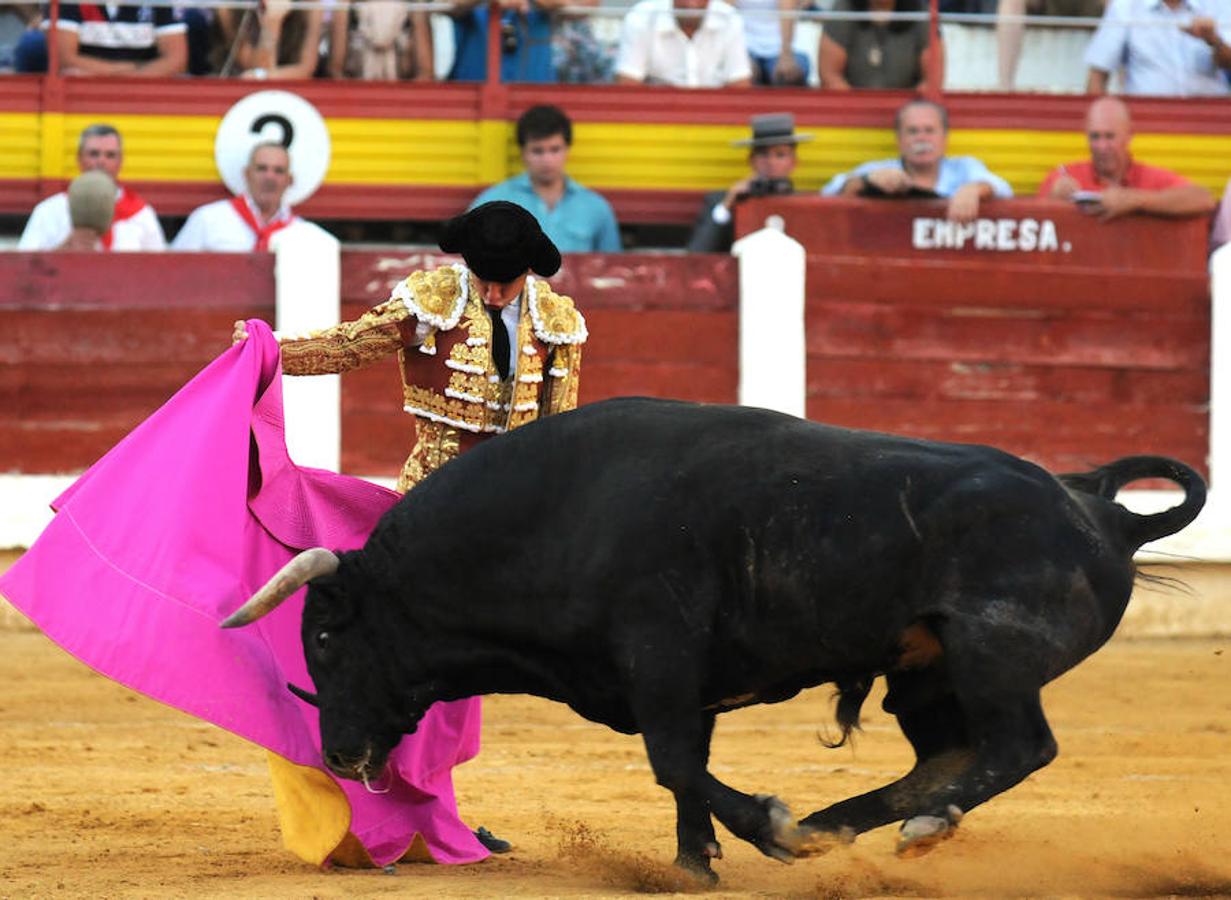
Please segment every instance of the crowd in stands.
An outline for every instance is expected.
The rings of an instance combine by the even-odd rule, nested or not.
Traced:
[[[508,82],[642,83],[692,87],[806,84],[810,56],[797,50],[796,17],[816,10],[826,14],[815,55],[821,89],[880,88],[923,89],[944,73],[944,46],[932,44],[925,0],[641,0],[624,9],[616,45],[597,39],[590,13],[604,13],[597,0],[449,0],[450,30],[435,29],[425,8],[392,0],[264,0],[236,8],[183,2],[176,6],[61,3],[56,23],[46,20],[46,5],[17,3],[0,5],[0,71],[36,72],[47,69],[47,39],[55,41],[59,68],[65,74],[168,76],[186,74],[260,79],[337,78],[484,81],[489,11],[500,9],[501,79]],[[1101,19],[1085,51],[1088,93],[1105,93],[1117,72],[1125,94],[1195,96],[1231,94],[1231,0],[1000,0],[1000,87],[1012,88],[1026,13]],[[942,0],[941,11],[995,12],[995,0]],[[447,72],[436,63],[447,40]]]
[[[1042,182],[1037,198],[1070,203],[1104,222],[1132,214],[1174,217],[1212,217],[1212,250],[1231,238],[1231,180],[1220,208],[1211,192],[1176,173],[1136,160],[1131,153],[1132,125],[1128,104],[1117,97],[1099,97],[1090,104],[1084,125],[1090,157],[1058,165]],[[961,225],[975,221],[985,200],[1014,197],[1012,186],[975,157],[948,155],[949,115],[942,103],[916,98],[900,106],[893,120],[899,155],[861,164],[852,171],[835,175],[819,192],[825,197],[946,199],[946,218]],[[154,209],[118,180],[123,158],[121,134],[112,125],[94,124],[80,134],[77,161],[82,175],[65,190],[36,205],[19,240],[18,250],[161,250],[168,246]],[[516,137],[526,171],[481,191],[469,208],[493,201],[513,202],[533,215],[542,230],[563,253],[620,252],[623,246],[615,213],[606,199],[568,176],[566,169],[573,138],[572,122],[558,106],[542,105],[529,108],[517,121]],[[244,192],[194,209],[169,246],[174,250],[246,252],[272,250],[271,238],[284,229],[318,228],[294,213],[285,199],[294,177],[290,152],[280,143],[263,141],[251,148],[244,171]],[[686,249],[692,252],[726,252],[732,247],[734,207],[746,197],[792,193],[797,145],[812,138],[796,132],[789,112],[752,116],[750,137],[733,143],[748,148],[749,173],[726,189],[704,196]],[[112,211],[100,227],[100,205]]]

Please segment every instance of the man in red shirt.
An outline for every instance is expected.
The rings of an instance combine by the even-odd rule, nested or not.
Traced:
[[[1208,190],[1171,171],[1137,162],[1129,153],[1132,134],[1131,120],[1128,108],[1119,98],[1102,96],[1090,105],[1086,120],[1086,131],[1091,160],[1062,164],[1052,171],[1040,186],[1038,197],[1075,201],[1081,209],[1106,221],[1131,213],[1140,213],[1174,217],[1208,215],[1214,208],[1216,200]]]

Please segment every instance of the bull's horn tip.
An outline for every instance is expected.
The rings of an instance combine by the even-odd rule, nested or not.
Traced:
[[[228,629],[240,627],[249,623],[248,618],[237,612],[223,620],[220,624],[220,628]]]

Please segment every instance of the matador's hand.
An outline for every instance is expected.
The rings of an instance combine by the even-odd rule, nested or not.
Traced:
[[[234,324],[232,338],[232,345],[240,343],[249,337],[246,327],[246,322],[243,320],[237,320]]]

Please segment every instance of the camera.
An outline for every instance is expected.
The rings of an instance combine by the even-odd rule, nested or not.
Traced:
[[[789,194],[793,193],[793,183],[789,178],[781,177],[772,178],[758,177],[749,182],[747,192],[742,196],[755,197]]]
[[[500,43],[503,54],[512,54],[517,52],[519,45],[519,34],[515,23],[509,20],[501,21],[500,30]]]

